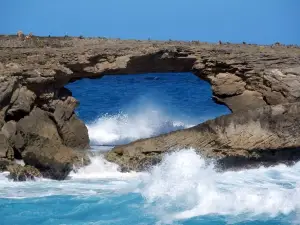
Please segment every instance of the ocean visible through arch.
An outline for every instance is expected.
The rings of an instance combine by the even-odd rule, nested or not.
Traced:
[[[282,165],[266,168],[262,167],[254,169],[222,172],[215,171],[213,165],[209,165],[191,149],[185,149],[165,156],[162,162],[145,172],[133,172],[123,173],[119,171],[118,166],[105,160],[101,154],[117,145],[126,144],[139,139],[151,137],[177,130],[186,128],[231,112],[226,106],[216,104],[212,98],[212,91],[209,84],[190,73],[167,73],[161,74],[114,75],[105,76],[100,79],[85,79],[77,81],[66,86],[81,103],[75,112],[87,125],[92,149],[91,164],[71,173],[65,181],[42,179],[36,181],[14,182],[8,180],[5,173],[0,174],[0,224],[47,225],[66,224],[143,225],[182,224],[186,225],[203,224],[207,225],[228,224],[252,225],[259,224],[273,225],[282,224],[300,224],[300,204],[299,200],[300,194],[300,163],[289,167]]]

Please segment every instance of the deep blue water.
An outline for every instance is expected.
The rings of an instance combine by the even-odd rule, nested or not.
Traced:
[[[86,122],[90,122],[105,114],[114,115],[122,111],[130,114],[134,114],[138,111],[149,108],[163,112],[170,117],[174,118],[178,118],[195,123],[224,114],[230,113],[227,107],[219,105],[212,101],[212,92],[209,84],[190,73],[173,73],[169,74],[145,74],[135,75],[113,76],[105,76],[101,79],[83,79],[67,86],[72,90],[74,96],[80,101],[80,105],[78,112],[81,118]]]
[[[76,173],[71,173],[67,181],[53,181],[44,179],[34,182],[17,183],[8,180],[5,173],[0,175],[0,224],[46,224],[112,224],[116,225],[155,224],[184,224],[188,225],[201,224],[238,224],[242,225],[271,224],[300,224],[299,212],[300,206],[300,164],[290,167],[281,165],[271,168],[260,168],[235,172],[217,173],[212,165],[207,167],[203,159],[197,156],[193,149],[183,149],[166,157],[161,164],[144,173],[120,173],[116,165],[107,162],[100,156],[93,156],[91,165],[81,169]],[[95,80],[80,80],[67,86],[80,101],[80,106],[77,110],[78,116],[88,124],[90,139],[95,151],[108,149],[98,145],[113,145],[127,143],[134,140],[188,127],[229,112],[225,106],[215,104],[212,100],[210,86],[191,74],[149,74],[145,75],[108,76]]]

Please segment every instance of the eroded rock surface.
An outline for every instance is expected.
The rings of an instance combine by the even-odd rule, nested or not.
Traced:
[[[288,147],[277,132],[274,139],[269,133],[270,128],[261,121],[260,116],[256,117],[255,122],[240,118],[244,118],[240,111],[277,104],[298,102],[300,95],[300,48],[296,46],[264,46],[240,44],[224,44],[220,45],[196,42],[176,42],[117,40],[100,38],[34,37],[25,41],[15,36],[7,36],[1,35],[0,40],[0,126],[3,139],[0,152],[3,168],[12,162],[12,154],[7,154],[8,150],[14,153],[13,158],[24,160],[26,164],[36,167],[45,176],[57,179],[64,179],[70,170],[74,161],[79,162],[81,157],[85,158],[80,150],[89,147],[89,140],[86,126],[73,114],[78,102],[72,97],[72,93],[64,87],[68,83],[84,78],[100,78],[104,75],[119,74],[134,74],[160,72],[192,72],[197,76],[208,81],[212,85],[213,97],[216,102],[227,105],[234,113],[231,117],[221,117],[219,122],[208,122],[195,128],[164,136],[148,141],[135,142],[131,145],[114,149],[107,157],[130,169],[159,161],[162,152],[167,152],[167,148],[193,146],[216,150],[202,151],[201,154],[217,152],[212,155],[241,154],[247,149],[253,154],[255,148],[259,149]],[[282,114],[275,116],[269,116],[273,111],[267,107],[260,115],[264,115],[266,121],[280,127]],[[298,144],[296,136],[290,133],[290,124],[279,128],[286,133],[294,148]],[[258,135],[249,131],[252,126],[263,134]],[[273,141],[265,142],[261,139],[265,136]],[[234,137],[240,137],[243,141],[239,143]],[[227,125],[228,120],[237,125]],[[248,120],[252,115],[249,110],[247,116]],[[246,136],[251,140],[257,140],[247,143]],[[142,147],[136,143],[145,143]],[[239,131],[246,135],[241,137]],[[236,150],[242,146],[244,150]],[[146,163],[140,163],[141,158]],[[237,121],[244,121],[242,125]],[[263,129],[258,127],[263,124]],[[5,147],[8,142],[9,147]]]
[[[299,135],[300,129],[300,103],[292,103],[283,105],[267,106],[251,110],[239,112],[217,118],[188,129],[177,131],[151,138],[136,141],[129,144],[116,147],[105,155],[107,159],[120,165],[123,170],[143,170],[150,166],[159,162],[164,154],[170,152],[187,148],[193,148],[203,157],[215,159],[219,162],[219,166],[224,168],[239,167],[245,167],[261,163],[268,165],[280,162],[293,162],[300,159],[300,139]]]
[[[0,43],[0,76],[1,84],[0,105],[9,101],[16,88],[24,86],[41,98],[48,104],[50,100],[55,98],[55,93],[68,83],[83,78],[99,78],[106,74],[134,74],[156,72],[192,72],[197,76],[210,82],[212,87],[215,98],[229,106],[232,111],[236,111],[273,103],[294,102],[300,97],[300,87],[300,48],[296,46],[264,46],[240,44],[224,44],[220,45],[196,42],[176,42],[119,40],[96,38],[88,38],[84,39],[56,37],[51,38],[37,37],[27,41],[20,40],[15,36],[0,36]],[[244,102],[245,98],[240,96],[250,96],[249,101]],[[259,104],[253,103],[258,100]]]
[[[34,167],[26,165],[27,166],[23,166],[18,164],[8,165],[7,169],[10,173],[10,175],[9,177],[15,181],[21,181],[34,180],[37,178],[38,178],[42,177],[41,172],[40,174],[39,170]]]

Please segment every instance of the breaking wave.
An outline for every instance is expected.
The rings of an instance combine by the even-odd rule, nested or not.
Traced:
[[[265,218],[270,219],[284,216],[297,215],[300,211],[300,162],[291,167],[283,165],[268,168],[262,167],[255,169],[223,172],[223,173],[216,172],[213,165],[207,165],[203,159],[197,155],[193,149],[185,149],[165,156],[162,162],[158,165],[153,167],[149,172],[139,173],[134,172],[126,173],[119,172],[118,166],[105,160],[101,155],[93,157],[90,165],[81,169],[76,173],[71,173],[69,179],[61,182],[42,179],[36,182],[27,182],[19,183],[8,181],[4,173],[0,177],[1,191],[0,198],[28,198],[50,196],[84,196],[84,198],[104,198],[112,204],[115,195],[124,200],[118,200],[115,207],[127,207],[126,196],[134,195],[141,196],[134,199],[145,215],[151,215],[163,224],[168,224],[177,221],[187,220],[204,216],[225,216],[227,220],[234,217],[235,223],[239,217],[241,221]]]
[[[177,130],[187,128],[193,126],[190,124],[188,124],[182,121],[171,118],[165,115],[159,110],[147,109],[130,115],[125,113],[121,113],[114,115],[109,115],[107,114],[102,116],[93,122],[87,125],[90,139],[91,141],[91,145],[116,145],[125,144],[133,141],[138,139],[151,137]]]

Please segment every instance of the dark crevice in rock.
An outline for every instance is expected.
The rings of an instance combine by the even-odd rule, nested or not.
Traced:
[[[18,149],[14,148],[14,158],[18,160],[22,160],[23,159],[22,156],[21,152],[24,151],[24,147],[23,149]]]
[[[232,170],[247,169],[256,168],[260,166],[268,167],[273,166],[279,164],[293,165],[300,160],[300,147],[295,148],[291,147],[289,148],[268,149],[260,150],[251,150],[251,154],[256,155],[252,157],[234,156],[226,156],[219,160],[216,160],[216,168],[221,171],[226,170]]]

